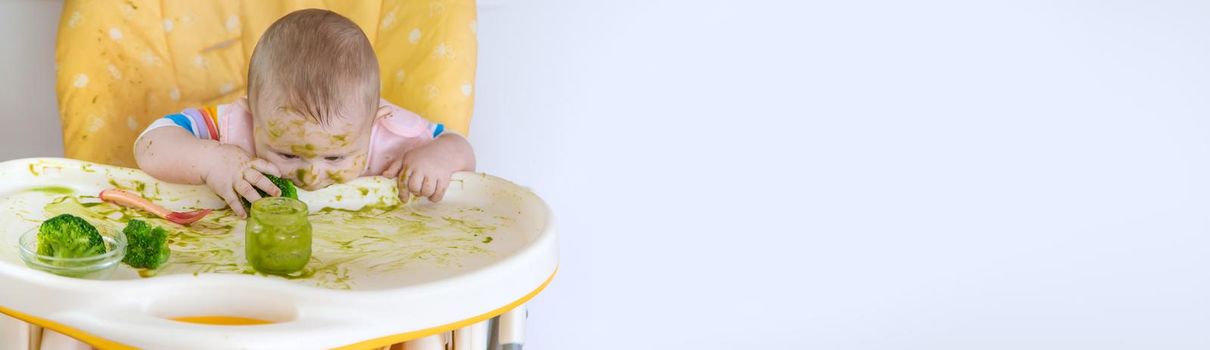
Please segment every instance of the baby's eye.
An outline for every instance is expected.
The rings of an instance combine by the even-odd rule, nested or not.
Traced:
[[[300,158],[296,155],[284,153],[279,153],[279,154],[282,158],[289,159],[297,159]]]
[[[331,161],[338,161],[343,159],[345,157],[341,156],[328,156],[323,158],[326,160]]]

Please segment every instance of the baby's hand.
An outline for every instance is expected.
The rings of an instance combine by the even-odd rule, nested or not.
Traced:
[[[276,176],[280,176],[279,170],[273,165],[265,160],[251,157],[242,149],[233,145],[219,144],[207,152],[203,162],[207,167],[203,180],[217,195],[221,197],[236,214],[241,217],[246,217],[245,209],[239,200],[241,196],[251,202],[262,198],[253,187],[254,186],[273,196],[280,196],[280,189],[276,186],[266,177],[261,173],[267,173]]]
[[[452,174],[460,168],[456,159],[450,155],[446,149],[434,142],[413,149],[404,154],[402,158],[394,162],[384,171],[383,176],[397,178],[401,201],[407,202],[409,194],[427,198],[433,202],[441,201],[449,184]]]

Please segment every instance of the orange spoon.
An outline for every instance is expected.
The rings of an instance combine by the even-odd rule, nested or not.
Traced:
[[[169,221],[183,225],[187,225],[201,219],[212,211],[211,209],[198,210],[187,212],[174,212],[151,202],[137,194],[118,189],[107,189],[100,192],[99,197],[104,201],[109,201],[122,206],[127,207],[144,210]]]

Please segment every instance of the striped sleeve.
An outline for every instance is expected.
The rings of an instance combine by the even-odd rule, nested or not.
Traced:
[[[441,123],[435,123],[433,127],[433,133],[431,137],[436,138],[442,134],[443,134],[444,130],[444,125]]]
[[[149,131],[162,127],[178,127],[187,131],[199,139],[219,140],[219,136],[217,125],[217,114],[215,105],[201,108],[188,108],[178,113],[169,114],[155,121],[150,125],[140,134],[140,138]]]

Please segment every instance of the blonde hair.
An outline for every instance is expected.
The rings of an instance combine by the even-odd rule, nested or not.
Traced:
[[[354,22],[334,12],[320,9],[306,9],[290,13],[274,22],[260,38],[251,56],[248,73],[249,98],[250,108],[254,113],[260,108],[289,108],[310,119],[325,124],[345,107],[356,107],[358,101],[372,115],[378,103],[380,87],[378,62],[368,38]],[[278,106],[257,106],[257,101],[267,96],[283,104]]]

